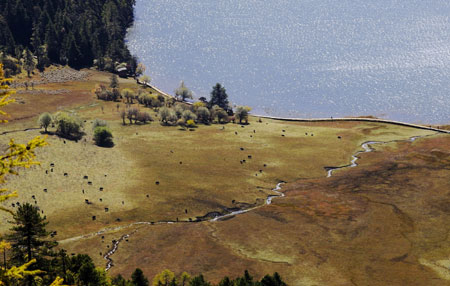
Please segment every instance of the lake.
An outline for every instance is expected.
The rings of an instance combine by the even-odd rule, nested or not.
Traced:
[[[147,67],[147,74],[152,77],[152,84],[172,94],[182,79],[197,97],[204,96],[208,98],[213,85],[218,81],[225,86],[231,102],[236,105],[247,105],[253,108],[252,113],[288,117],[330,117],[374,115],[378,117],[417,123],[441,124],[450,122],[450,0],[281,0],[273,1],[248,0],[137,0],[135,11],[136,20],[127,37],[129,48]]]

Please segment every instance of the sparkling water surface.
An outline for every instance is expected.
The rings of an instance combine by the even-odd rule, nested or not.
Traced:
[[[134,27],[130,29],[127,40],[131,51],[147,66],[147,72],[153,79],[152,83],[171,94],[182,79],[197,97],[204,96],[208,98],[213,85],[217,82],[224,84],[232,104],[252,106],[254,114],[260,114],[289,117],[329,117],[373,115],[379,117],[417,123],[450,124],[450,0],[279,0],[275,1],[245,0],[137,0],[135,11],[136,19]]]

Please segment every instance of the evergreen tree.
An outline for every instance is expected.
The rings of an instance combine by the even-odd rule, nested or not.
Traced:
[[[27,72],[28,77],[31,77],[31,72],[34,70],[35,66],[33,55],[29,49],[27,47],[24,52],[24,56],[23,58],[24,64],[24,68]]]
[[[131,279],[132,277],[132,284],[135,286],[147,286],[149,285],[149,281],[148,280],[144,275],[142,270],[138,268],[132,273]]]
[[[217,83],[213,88],[212,92],[211,93],[211,98],[208,107],[210,108],[216,105],[217,105],[225,110],[229,110],[229,107],[228,96],[224,87],[219,83]]]
[[[41,216],[39,208],[27,203],[19,206],[18,210],[13,216],[13,226],[11,229],[12,233],[8,237],[8,239],[12,244],[13,261],[20,264],[27,262],[36,257],[38,261],[44,257],[41,256],[49,254],[49,250],[55,246],[55,242],[44,240],[50,234],[45,228],[48,223],[45,216]]]

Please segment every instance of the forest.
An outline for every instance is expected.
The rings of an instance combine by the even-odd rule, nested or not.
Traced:
[[[126,30],[133,24],[134,17],[133,8],[136,0],[74,0],[0,0],[0,51],[2,51],[2,60],[6,72],[14,74],[15,64],[13,59],[20,59],[31,52],[36,60],[36,67],[41,70],[51,64],[57,64],[68,65],[74,68],[79,68],[95,66],[101,70],[113,71],[120,64],[125,64],[129,70],[136,70],[136,60],[130,53],[125,43]]]

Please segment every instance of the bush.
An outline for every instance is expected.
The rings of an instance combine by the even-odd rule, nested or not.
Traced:
[[[197,110],[197,116],[200,122],[205,123],[203,124],[208,124],[210,120],[210,115],[211,115],[209,110],[205,107],[203,106],[199,106]]]
[[[113,136],[111,132],[108,127],[104,126],[97,126],[94,131],[94,140],[96,144],[97,145],[103,147],[111,147],[114,145],[113,142]]]
[[[191,111],[190,110],[187,110],[183,111],[181,116],[187,123],[190,120],[194,121],[197,120],[197,116]]]
[[[139,111],[136,116],[137,121],[144,123],[144,124],[148,122],[153,121],[153,120],[149,113],[145,112],[141,112]]]
[[[177,117],[177,118],[181,118],[182,116],[182,114],[185,110],[186,109],[184,105],[180,104],[176,104],[174,108],[175,113]]]
[[[52,123],[53,119],[50,113],[44,112],[46,113],[41,114],[39,118],[38,122],[40,125],[42,129],[42,127],[44,128],[46,133],[47,133],[47,129],[50,124]]]
[[[216,115],[219,123],[225,123],[229,122],[229,118],[227,113],[226,111],[222,109],[222,110],[217,111]]]
[[[63,137],[70,139],[77,139],[81,138],[83,134],[82,130],[83,124],[81,120],[77,117],[74,115],[70,115],[66,113],[60,113],[55,116],[55,122],[57,126],[57,134]]]
[[[176,123],[178,119],[174,110],[170,108],[164,107],[160,109],[159,114],[159,118],[162,124],[165,125],[170,125]]]
[[[191,119],[189,120],[187,120],[186,125],[189,129],[190,128],[197,126],[195,124],[195,121]]]
[[[105,127],[107,126],[107,122],[104,120],[98,119],[96,119],[93,121],[92,128],[94,130],[98,127]]]
[[[235,115],[236,119],[238,119],[240,124],[241,124],[243,120],[244,120],[247,125],[248,121],[248,115],[249,109],[245,107],[241,106],[240,106],[238,107],[237,107]]]

